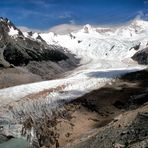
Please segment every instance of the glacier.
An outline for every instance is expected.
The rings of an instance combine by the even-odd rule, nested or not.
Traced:
[[[33,33],[23,32],[23,35],[27,38],[40,42],[44,40],[47,44],[55,46],[61,46],[65,53],[70,53],[75,56],[76,59],[80,59],[80,61],[75,69],[65,72],[63,75],[62,73],[60,78],[46,81],[32,83],[28,84],[24,84],[6,88],[0,89],[0,121],[3,125],[4,122],[4,135],[11,135],[18,138],[22,137],[21,133],[22,131],[23,123],[30,117],[37,121],[43,118],[44,114],[44,110],[51,117],[54,110],[68,102],[72,100],[82,96],[92,91],[102,87],[107,84],[110,85],[118,78],[124,74],[142,70],[148,66],[139,65],[136,61],[134,61],[130,58],[137,52],[148,46],[148,42],[147,38],[148,34],[148,22],[141,20],[135,20],[127,24],[121,26],[103,27],[94,27],[90,25],[85,25],[81,30],[62,35],[57,34],[53,32],[45,33]],[[10,27],[9,35],[14,38],[18,35],[18,31],[14,27]],[[31,135],[31,140],[36,138],[35,130],[32,128],[29,130],[27,130],[27,135]],[[38,38],[39,36],[41,40]]]
[[[52,32],[46,33],[34,33],[31,37],[27,32],[22,33],[27,37],[36,40],[38,35],[50,45],[56,45],[61,46],[68,49],[64,52],[70,52],[74,55],[81,60],[77,68],[64,74],[63,78],[35,83],[20,85],[8,88],[0,89],[0,97],[1,95],[0,104],[1,108],[0,111],[1,117],[7,117],[11,118],[9,107],[12,105],[16,112],[20,112],[22,111],[26,114],[33,114],[35,111],[40,117],[41,106],[45,103],[50,111],[50,104],[55,103],[55,107],[57,101],[62,100],[68,101],[69,100],[75,99],[91,91],[99,88],[103,86],[107,83],[110,84],[114,79],[119,77],[124,74],[144,69],[146,66],[139,65],[134,61],[131,58],[138,50],[133,48],[138,45],[140,50],[147,46],[148,26],[148,22],[141,20],[135,20],[126,25],[120,26],[103,28],[101,27],[93,27],[89,25],[85,25],[81,30],[69,34],[61,35],[56,34]],[[15,36],[16,34],[12,29],[10,34]]]

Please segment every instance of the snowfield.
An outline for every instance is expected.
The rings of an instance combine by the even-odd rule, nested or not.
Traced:
[[[137,45],[139,45],[139,50],[147,46],[148,26],[148,22],[140,20],[136,20],[127,25],[119,27],[103,28],[94,28],[89,25],[84,26],[83,30],[66,35],[59,35],[52,33],[44,33],[38,34],[49,44],[53,44],[63,46],[61,47],[66,47],[68,51],[76,55],[76,57],[81,59],[80,66],[71,72],[67,74],[64,78],[36,83],[29,84],[12,87],[3,89],[0,90],[0,106],[4,107],[15,102],[17,105],[17,101],[21,102],[21,100],[27,99],[29,95],[33,95],[45,90],[51,90],[44,96],[39,97],[40,103],[43,102],[50,104],[51,101],[75,99],[80,96],[93,90],[101,87],[107,83],[112,83],[113,79],[127,73],[140,70],[145,68],[145,66],[138,65],[136,62],[132,61],[130,57],[137,52],[134,48]],[[31,38],[36,39],[37,35],[36,32]],[[11,29],[11,35],[17,33],[12,30]],[[26,36],[28,34],[24,33]]]

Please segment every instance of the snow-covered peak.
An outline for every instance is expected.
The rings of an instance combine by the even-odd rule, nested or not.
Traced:
[[[79,58],[86,62],[91,60],[104,59],[117,59],[122,60],[125,58],[129,58],[136,52],[138,52],[133,48],[139,45],[139,49],[141,49],[145,47],[147,43],[148,30],[147,26],[148,22],[147,22],[140,20],[134,20],[134,21],[127,25],[127,24],[122,26],[114,27],[93,27],[90,25],[85,25],[82,30],[65,35],[55,35],[52,33],[48,33],[40,34],[41,37],[49,44],[54,44],[59,45],[63,47],[65,47]]]
[[[8,35],[9,34],[11,36],[17,36],[19,32],[17,31],[19,30],[15,29],[12,25],[9,29]]]
[[[137,20],[134,20],[131,22],[127,24],[114,28],[114,34],[120,38],[124,38],[126,40],[136,39],[140,37],[141,36],[145,36],[148,32],[148,22],[143,20],[135,19]]]
[[[49,44],[56,44],[57,42],[56,41],[56,37],[59,36],[55,33],[51,32],[47,33],[40,33],[41,38],[47,42]]]
[[[127,27],[131,30],[134,30],[135,34],[139,34],[143,33],[148,32],[148,22],[143,20],[137,19],[138,20],[133,20],[129,26]]]
[[[7,18],[0,17],[0,22],[10,23],[11,21]]]
[[[14,38],[18,36],[23,36],[22,32],[12,23],[9,19],[0,17],[0,22],[1,32],[2,34],[6,34],[11,37],[15,37]]]
[[[30,36],[28,32],[23,32],[24,37],[29,38],[29,36]]]
[[[87,33],[89,33],[93,31],[93,29],[91,25],[88,24],[84,26],[82,30],[82,32]]]
[[[38,33],[26,32],[28,33],[24,33],[25,37],[35,40],[40,42],[44,42],[43,38],[41,37],[39,33]]]
[[[133,20],[131,23],[131,26],[135,27],[148,28],[148,22],[140,19],[135,19],[137,20]]]
[[[37,38],[39,34],[37,33],[33,33],[32,38],[37,39]]]

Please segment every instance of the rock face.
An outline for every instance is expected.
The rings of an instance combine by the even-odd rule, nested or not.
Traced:
[[[137,52],[132,58],[132,59],[136,61],[140,64],[148,64],[148,47],[144,48],[144,49]]]
[[[0,70],[3,68],[14,68],[18,67],[18,66],[23,68],[23,71],[28,71],[27,76],[34,74],[40,77],[39,79],[37,78],[39,80],[44,79],[42,80],[50,79],[54,78],[54,75],[61,73],[62,73],[73,68],[77,65],[78,61],[79,60],[75,59],[74,55],[68,52],[67,49],[60,46],[54,45],[48,45],[39,35],[37,39],[37,40],[32,39],[28,37],[25,37],[21,31],[16,27],[14,25],[10,20],[2,18],[0,18]],[[8,80],[13,78],[11,77],[10,79],[10,77],[6,79]],[[17,84],[21,84],[21,82],[19,83],[15,83]],[[9,71],[6,72],[9,73]],[[12,83],[11,81],[10,84]]]
[[[117,127],[117,125],[120,125],[120,122],[118,121],[114,121],[118,123],[115,123],[113,122],[99,131],[94,136],[90,136],[90,138],[83,139],[80,143],[73,146],[68,146],[66,147],[79,148],[83,148],[81,147],[90,148],[114,148],[126,148],[124,147],[133,148],[131,147],[139,148],[139,146],[143,148],[147,147],[148,145],[148,140],[147,142],[148,136],[148,114],[146,113],[138,113],[133,122],[130,124],[123,127],[122,126]],[[120,120],[119,118],[118,120]]]
[[[46,44],[46,43],[43,39],[39,42],[40,41],[35,41],[25,37],[24,36],[21,31],[14,26],[8,19],[2,19],[1,17],[0,24],[0,32],[1,38],[0,42],[1,46],[1,65],[5,67],[8,66],[10,65],[8,64],[12,64],[15,66],[26,65],[31,61],[48,61],[48,60],[56,62],[69,59],[68,54],[69,53],[64,52],[65,49],[61,47],[53,45],[50,46]]]

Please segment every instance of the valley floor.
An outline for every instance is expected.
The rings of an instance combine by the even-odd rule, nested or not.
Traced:
[[[147,91],[148,83],[148,70],[142,70],[144,71],[135,72],[123,75],[121,78],[117,78],[113,83],[109,83],[102,87],[74,100],[67,102],[55,109],[51,120],[47,112],[42,119],[35,121],[31,119],[34,119],[30,116],[24,123],[24,128],[28,129],[28,126],[31,126],[35,128],[40,138],[38,140],[40,146],[50,147],[54,148],[58,147],[75,148],[83,148],[81,147],[90,148],[120,148],[124,147],[135,148],[144,148],[148,147],[148,103],[147,105],[148,97],[148,89]]]
[[[60,77],[64,77],[65,78],[60,78],[53,80],[39,82],[22,85],[0,89],[0,95],[1,97],[0,102],[1,102],[0,106],[4,106],[14,101],[21,101],[24,99],[28,98],[28,96],[31,96],[45,91],[47,92],[46,97],[42,98],[40,95],[38,98],[39,100],[44,101],[49,101],[50,104],[50,98],[54,101],[65,99],[63,100],[69,100],[74,99],[102,86],[111,81],[115,78],[127,73],[138,71],[145,68],[145,66],[137,65],[136,63],[132,62],[127,64],[127,63],[120,62],[118,61],[113,61],[101,60],[99,61],[94,61],[94,65],[93,63],[83,65],[71,71],[61,75]],[[19,80],[18,76],[17,77]]]
[[[135,109],[144,103],[148,101],[146,97],[143,102],[130,102],[132,97],[133,99],[137,95],[147,95],[147,71],[141,72],[140,71],[146,67],[144,66],[138,66],[134,63],[128,64],[129,65],[115,61],[103,61],[101,66],[101,61],[93,65],[92,64],[79,67],[73,71],[65,74],[64,78],[36,83],[29,84],[23,85],[2,89],[0,90],[1,98],[1,108],[0,112],[1,114],[1,118],[6,118],[15,115],[17,120],[21,119],[25,129],[28,130],[25,125],[31,124],[34,128],[39,127],[35,130],[40,130],[40,126],[44,123],[44,127],[39,134],[40,136],[44,134],[43,130],[46,126],[46,118],[42,118],[43,108],[47,113],[46,115],[51,118],[50,122],[51,126],[50,126],[49,130],[48,136],[43,138],[45,139],[50,137],[49,132],[54,134],[53,139],[49,141],[47,145],[50,146],[55,147],[59,145],[62,147],[75,147],[75,145],[81,147],[81,142],[89,137],[92,137],[92,134],[98,134],[97,131],[103,128],[107,128],[108,124],[113,122],[117,116],[126,118],[126,114],[130,114],[130,110],[133,110],[133,114],[136,115],[140,111]],[[14,134],[15,137],[16,130],[11,127],[6,131]],[[39,145],[45,145],[46,143],[42,138],[38,141],[44,143],[42,144]],[[142,110],[147,111],[147,105],[142,107],[141,111]],[[38,118],[34,123],[32,117]],[[125,74],[127,74],[120,79],[117,78]],[[89,145],[86,139],[86,145],[90,146]],[[127,73],[132,73],[129,76]],[[50,114],[56,114],[56,117],[53,115]],[[130,72],[139,71],[135,73]],[[127,119],[132,121],[133,119]],[[46,128],[45,132],[48,132]],[[54,111],[51,113],[52,109]],[[86,138],[81,138],[84,136]],[[102,69],[102,65],[104,66]]]

